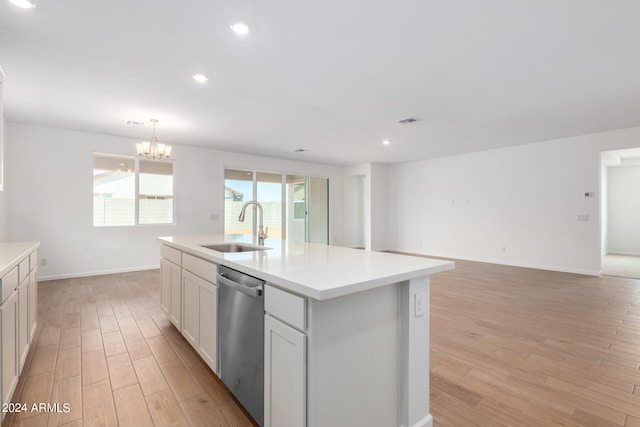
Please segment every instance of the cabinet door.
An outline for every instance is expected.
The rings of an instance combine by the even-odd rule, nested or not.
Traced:
[[[182,318],[181,313],[182,304],[181,303],[181,268],[177,266],[172,264],[171,269],[171,304],[170,314],[169,318],[180,331]]]
[[[35,335],[37,324],[37,285],[38,287],[37,278],[37,267],[33,267],[30,272],[29,287],[28,321],[29,329],[29,343],[32,342]]]
[[[160,304],[161,308],[168,317],[170,313],[171,293],[171,264],[163,259],[161,259],[161,271],[160,280],[161,284],[160,295]]]
[[[198,349],[201,356],[213,371],[217,373],[217,286],[205,280],[201,280],[199,288],[199,321],[200,329]]]
[[[161,308],[169,318],[172,323],[180,330],[181,326],[181,268],[178,266],[164,259],[161,259]]]
[[[265,414],[264,421],[265,427],[302,427],[306,425],[306,336],[302,333],[266,314],[265,319],[265,377],[264,404]]]
[[[197,345],[199,333],[199,305],[198,301],[199,291],[199,278],[187,271],[183,271],[183,324],[182,333],[192,346],[196,347]]]
[[[16,328],[17,324],[18,309],[17,305],[18,299],[15,289],[0,307],[1,326],[2,336],[2,392],[3,402],[10,402],[16,384],[18,379],[17,339],[17,332]]]
[[[29,347],[29,326],[28,322],[29,290],[30,283],[29,282],[29,277],[28,275],[18,288],[18,321],[17,325],[18,337],[18,343],[19,369],[21,370],[25,362]]]

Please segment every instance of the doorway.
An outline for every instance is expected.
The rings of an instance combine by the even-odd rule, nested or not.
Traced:
[[[601,227],[602,256],[601,269],[602,274],[623,277],[640,278],[640,148],[602,152],[601,157],[601,183],[602,195],[601,216],[602,220]]]

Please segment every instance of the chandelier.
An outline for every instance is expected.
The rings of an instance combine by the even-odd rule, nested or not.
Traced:
[[[172,147],[166,144],[158,144],[155,134],[155,128],[158,121],[157,119],[150,119],[151,122],[153,122],[153,132],[152,137],[150,142],[146,141],[141,142],[136,144],[137,154],[154,160],[159,159],[165,159],[170,157],[172,149]]]

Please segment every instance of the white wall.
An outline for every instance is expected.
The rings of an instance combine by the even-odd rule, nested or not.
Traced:
[[[640,127],[512,147],[389,166],[388,181],[388,206],[389,248],[431,255],[591,274],[598,274],[600,269],[600,151],[637,146],[640,139]],[[589,215],[589,222],[577,221],[577,215]],[[594,192],[596,197],[585,199],[584,192]]]
[[[342,229],[339,202],[342,198],[340,169],[336,167],[217,151],[184,146],[174,146],[174,171],[176,187],[176,225],[123,227],[92,227],[92,184],[93,152],[101,152],[133,155],[135,140],[95,134],[12,123],[8,123],[7,135],[10,148],[6,161],[9,241],[41,241],[40,258],[47,258],[47,265],[38,269],[42,278],[68,277],[157,267],[160,263],[156,236],[214,233],[222,233],[224,168],[228,167],[309,174],[328,177],[332,180],[331,193],[331,241],[340,244],[340,236],[332,231]],[[212,220],[210,215],[218,215],[219,220]]]
[[[608,215],[607,228],[608,232],[607,253],[630,255],[640,255],[640,165],[607,167],[608,194],[607,217]]]
[[[9,238],[8,235],[8,208],[6,191],[0,191],[0,242],[7,242]],[[0,141],[0,162],[3,162],[3,155],[8,149],[8,141],[6,136],[7,124],[6,120],[1,113],[0,116],[0,135],[5,144]],[[3,182],[4,176],[0,176],[0,182]],[[3,168],[0,164],[0,174]],[[3,187],[6,188],[6,182]]]

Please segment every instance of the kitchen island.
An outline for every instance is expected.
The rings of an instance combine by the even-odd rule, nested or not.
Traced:
[[[264,426],[294,426],[429,426],[433,423],[429,410],[429,275],[454,268],[452,262],[416,257],[289,241],[269,238],[265,243],[267,249],[242,252],[221,252],[204,247],[224,243],[257,244],[252,236],[240,235],[161,236],[161,305],[172,321],[217,374],[215,319],[211,312],[217,310],[216,277],[217,266],[221,265],[264,280],[265,329],[264,342]],[[188,295],[204,297],[204,303]]]

